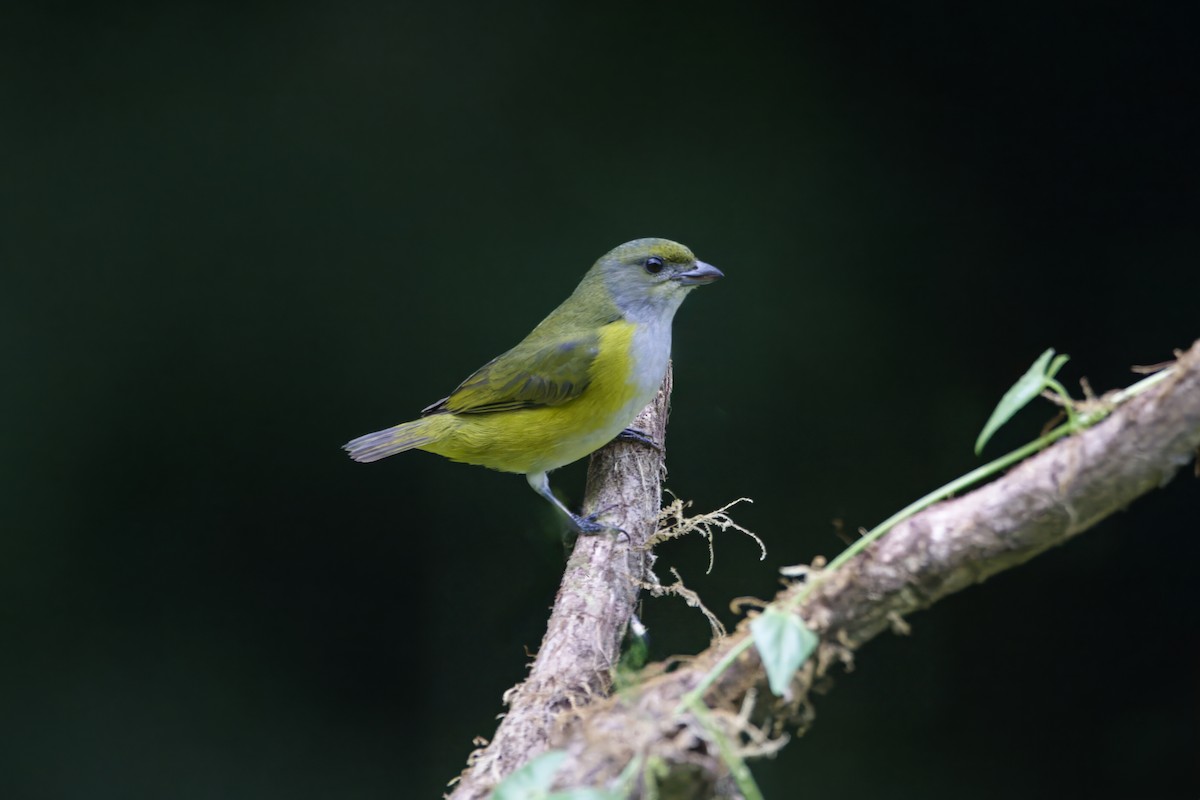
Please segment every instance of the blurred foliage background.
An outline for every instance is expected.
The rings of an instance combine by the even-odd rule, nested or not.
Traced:
[[[526,333],[610,246],[650,234],[682,240],[728,277],[691,297],[676,320],[676,388],[669,442],[669,487],[704,511],[749,494],[735,516],[768,542],[766,562],[748,538],[721,537],[711,576],[701,540],[670,542],[660,556],[730,622],[729,598],[775,591],[776,568],[840,550],[833,520],[854,531],[973,466],[972,441],[1002,391],[1049,345],[1072,355],[1062,380],[1087,376],[1100,392],[1132,381],[1128,366],[1163,361],[1198,337],[1197,21],[1193,3],[1108,3],[703,5],[510,3],[302,3],[34,4],[0,11],[0,346],[5,364],[0,559],[0,796],[15,798],[363,798],[437,796],[496,718],[541,634],[563,560],[556,519],[520,479],[416,453],[364,467],[338,450],[346,439],[406,419]],[[1190,473],[1067,546],[913,618],[913,635],[876,641],[818,705],[816,728],[755,771],[768,796],[1195,796],[1200,785],[1200,604],[1194,592],[1200,493]],[[655,657],[702,649],[708,628],[699,614],[668,598],[645,605]],[[1022,414],[988,449],[992,456],[1037,434],[1050,406]],[[578,504],[584,466],[565,468],[554,483]]]

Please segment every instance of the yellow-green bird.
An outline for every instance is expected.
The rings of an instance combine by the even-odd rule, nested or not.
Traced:
[[[550,314],[519,344],[478,369],[447,397],[422,410],[421,418],[357,438],[343,446],[356,461],[370,462],[411,449],[425,450],[458,461],[513,473],[524,473],[531,487],[564,513],[578,533],[592,534],[610,529],[594,518],[575,515],[552,494],[546,473],[586,456],[624,432],[636,440],[644,437],[626,428],[655,395],[665,375],[670,354],[672,318],[689,291],[724,276],[721,271],[697,259],[687,247],[666,239],[646,238],[624,243],[599,259],[568,298]]]

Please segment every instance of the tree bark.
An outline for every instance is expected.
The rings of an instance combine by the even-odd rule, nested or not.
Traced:
[[[579,536],[568,561],[546,631],[528,678],[504,695],[509,709],[490,744],[472,755],[451,796],[455,800],[486,797],[500,780],[527,760],[547,749],[553,734],[568,722],[573,712],[606,695],[611,685],[611,670],[618,660],[624,633],[633,614],[642,583],[648,578],[652,557],[645,544],[655,529],[661,502],[661,481],[665,474],[665,438],[672,378],[670,365],[656,398],[638,415],[632,426],[659,446],[615,440],[591,456],[584,505],[585,513],[600,510],[602,521],[620,528],[624,533]]]
[[[1166,482],[1194,457],[1200,444],[1200,344],[1182,355],[1169,377],[1126,402],[1094,427],[1062,440],[980,489],[916,513],[836,571],[810,573],[811,586],[795,611],[821,639],[815,655],[797,672],[783,701],[771,697],[756,649],[748,646],[706,691],[703,702],[710,710],[707,726],[680,705],[685,696],[700,686],[714,666],[749,637],[748,621],[688,663],[609,699],[598,695],[605,679],[574,679],[594,692],[586,709],[577,702],[545,708],[544,724],[561,709],[571,709],[526,751],[508,750],[507,761],[490,763],[489,780],[494,780],[550,746],[565,749],[570,755],[558,774],[557,786],[609,785],[632,759],[657,760],[669,773],[659,790],[664,797],[711,796],[727,783],[728,767],[714,742],[713,725],[736,744],[752,751],[764,743],[764,730],[806,724],[811,717],[808,692],[832,664],[851,661],[855,650],[887,628],[904,629],[904,616],[1063,543]],[[774,599],[787,600],[807,587],[796,583]],[[588,642],[599,634],[582,624],[575,631]],[[592,667],[606,673],[607,665],[593,660]]]

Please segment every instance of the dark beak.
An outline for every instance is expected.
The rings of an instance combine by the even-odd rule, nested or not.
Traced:
[[[717,268],[702,261],[696,261],[693,269],[686,271],[675,276],[675,280],[684,285],[699,285],[711,283],[719,278],[723,277],[723,273]]]

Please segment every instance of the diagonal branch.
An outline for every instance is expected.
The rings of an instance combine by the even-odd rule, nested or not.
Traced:
[[[801,669],[791,683],[788,702],[757,709],[752,718],[802,726],[811,718],[808,691],[831,664],[852,659],[853,651],[891,626],[903,628],[905,616],[1064,542],[1168,481],[1200,448],[1200,345],[1199,341],[1179,359],[1172,376],[1121,406],[1097,426],[1060,442],[1018,466],[1002,478],[960,498],[938,504],[897,525],[884,538],[836,571],[813,574],[814,584],[797,612],[822,639],[815,658]],[[558,776],[560,786],[602,785],[613,780],[632,759],[660,759],[668,765],[674,786],[688,796],[713,795],[729,774],[710,729],[688,712],[679,713],[681,699],[701,685],[712,668],[750,636],[746,621],[731,635],[675,671],[647,681],[638,689],[596,704],[553,743],[570,753]],[[761,742],[761,729],[749,727],[746,705],[769,695],[762,666],[754,648],[749,646],[711,686],[703,699],[727,737]],[[779,593],[784,601],[803,588],[798,585]]]
[[[581,540],[570,561],[542,649],[527,681],[509,693],[510,711],[491,746],[474,755],[453,798],[481,798],[506,774],[550,746],[569,753],[558,774],[558,786],[607,786],[632,762],[665,765],[671,796],[711,796],[728,784],[728,768],[716,738],[741,743],[748,752],[776,749],[762,734],[766,724],[804,726],[811,717],[808,692],[832,664],[852,659],[854,651],[889,627],[904,628],[903,617],[1064,542],[1169,480],[1200,448],[1200,345],[1199,341],[1180,358],[1170,377],[1125,403],[1093,428],[1061,441],[982,488],[914,515],[836,571],[812,570],[809,586],[795,585],[776,597],[785,601],[807,590],[796,611],[821,640],[817,653],[793,678],[786,702],[755,704],[756,698],[770,697],[762,665],[753,647],[747,647],[748,623],[682,666],[613,697],[604,698],[622,634],[650,557],[640,551],[658,507],[661,460],[656,452],[617,444],[594,457],[588,491],[594,490],[600,463],[644,487],[644,496],[619,491],[614,500],[636,506],[641,525],[623,521],[631,543],[599,537]],[[705,721],[680,706],[689,693],[705,685]],[[736,651],[741,652],[714,681],[708,682],[714,666]],[[639,419],[639,424],[662,442],[662,429]],[[660,422],[665,425],[666,396],[659,394]],[[610,462],[618,448],[626,456]]]

